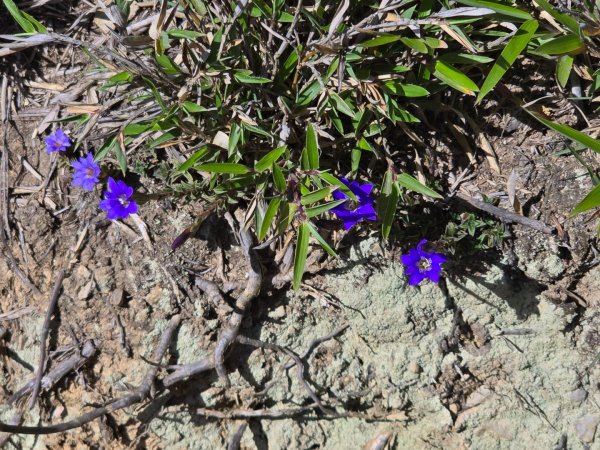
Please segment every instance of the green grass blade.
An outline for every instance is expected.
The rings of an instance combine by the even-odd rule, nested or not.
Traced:
[[[274,184],[278,191],[282,193],[285,192],[287,186],[285,178],[281,169],[277,164],[273,164],[272,168]]]
[[[184,172],[188,170],[196,164],[196,162],[206,155],[209,151],[207,144],[195,152],[184,162],[177,168],[177,172]]]
[[[563,55],[558,59],[556,67],[556,75],[559,85],[563,88],[565,87],[568,81],[573,67],[574,57],[570,55]]]
[[[348,200],[337,200],[329,202],[313,207],[305,209],[305,213],[308,218],[312,218],[322,214],[343,203]]]
[[[580,28],[579,24],[576,19],[566,14],[561,13],[556,10],[550,3],[545,0],[536,0],[535,3],[541,8],[552,16],[556,20],[567,28],[573,33],[577,34],[580,32]]]
[[[211,172],[223,174],[245,174],[251,171],[249,168],[241,164],[233,163],[207,163],[195,167],[198,171]]]
[[[600,186],[596,186],[573,210],[569,213],[569,217],[572,217],[576,215],[597,207],[600,205]]]
[[[538,112],[527,111],[536,119],[549,128],[570,139],[580,143],[586,147],[600,153],[600,142],[597,140],[592,138],[584,133],[574,129],[566,125],[553,122],[542,117]]]
[[[536,50],[536,52],[551,56],[568,54],[573,55],[583,53],[586,49],[586,45],[578,35],[570,34],[571,35],[560,36],[542,44]]]
[[[320,201],[327,197],[331,192],[332,188],[328,186],[321,189],[314,191],[302,196],[301,201],[301,205],[308,205]]]
[[[40,33],[45,34],[48,32],[45,26],[43,25],[33,17],[23,11],[21,11],[21,15],[32,24],[35,29],[36,32]]]
[[[317,138],[316,131],[312,123],[309,123],[307,127],[306,136],[306,147],[305,147],[308,160],[309,168],[312,169],[319,169],[319,159],[318,142]]]
[[[298,289],[301,283],[307,257],[310,231],[308,223],[302,223],[299,228],[297,238],[295,253],[293,275],[293,289]]]
[[[370,48],[380,46],[399,41],[401,38],[400,36],[389,34],[384,34],[358,44],[359,47],[366,48]]]
[[[439,60],[435,63],[435,70],[433,75],[441,81],[450,86],[468,95],[475,95],[479,90],[478,86],[468,77],[463,73],[454,67]]]
[[[491,1],[477,0],[458,0],[458,3],[464,4],[470,6],[487,8],[491,9],[497,13],[506,16],[511,17],[525,21],[533,19],[533,17],[527,12],[515,7],[507,5],[506,3]]]
[[[255,165],[255,171],[262,172],[267,169],[271,167],[274,162],[278,160],[283,153],[287,150],[287,146],[282,146],[271,151],[261,158]]]
[[[122,145],[115,145],[114,148],[115,157],[116,157],[118,165],[121,170],[123,174],[123,176],[125,176],[127,172],[127,158],[121,146]]]
[[[262,77],[253,76],[249,70],[239,70],[235,71],[233,75],[236,81],[243,84],[263,84],[270,83],[272,80]]]
[[[395,215],[400,194],[400,189],[399,184],[395,182],[391,184],[389,193],[380,195],[379,210],[381,214],[382,226],[382,237],[387,240],[390,234],[392,225]]]
[[[319,243],[331,256],[336,257],[338,256],[335,252],[318,232],[316,228],[309,222],[307,222],[307,223],[309,230]]]
[[[426,186],[410,175],[405,173],[401,173],[397,178],[397,182],[402,186],[411,191],[434,198],[443,198],[442,196],[432,189]]]
[[[353,201],[358,201],[358,200],[354,193],[340,180],[334,176],[327,172],[322,172],[319,174],[319,178],[332,185],[336,186]]]
[[[348,105],[337,93],[331,92],[329,95],[333,103],[332,107],[333,107],[338,111],[352,118],[352,119],[356,119],[356,114]]]
[[[281,199],[277,197],[271,200],[268,206],[263,219],[260,229],[258,233],[258,238],[261,242],[267,235],[268,231],[272,224],[279,206]]]
[[[26,33],[35,33],[36,30],[33,24],[23,16],[20,10],[12,0],[2,0],[5,6],[13,18]]]
[[[510,40],[498,58],[485,80],[477,97],[476,103],[480,103],[483,98],[493,89],[523,51],[533,36],[538,27],[538,22],[535,20],[530,20],[523,23],[514,36]]]

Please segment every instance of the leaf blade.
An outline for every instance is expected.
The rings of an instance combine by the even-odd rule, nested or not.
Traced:
[[[294,259],[293,280],[293,288],[294,290],[298,289],[301,283],[304,272],[308,251],[308,247],[310,234],[310,230],[307,222],[300,224],[298,232]]]
[[[530,20],[523,23],[514,36],[510,40],[503,50],[487,76],[481,88],[476,100],[476,104],[480,103],[487,94],[495,87],[502,77],[508,70],[527,46],[538,27],[538,20]]]

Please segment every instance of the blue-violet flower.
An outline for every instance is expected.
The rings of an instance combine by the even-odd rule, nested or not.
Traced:
[[[107,216],[109,220],[123,219],[138,211],[138,205],[131,199],[134,189],[121,180],[115,181],[112,177],[108,177],[108,188],[105,194],[105,199],[99,203],[99,207],[107,212]]]
[[[371,192],[373,188],[373,184],[360,184],[356,181],[350,182],[345,178],[339,178],[350,190],[357,198],[358,202],[352,201],[346,194],[339,190],[334,191],[332,195],[335,200],[347,200],[330,210],[343,222],[343,227],[347,230],[364,219],[371,220],[377,220],[377,215],[374,206],[374,200],[371,196]]]
[[[91,191],[96,183],[99,181],[100,167],[93,159],[93,155],[89,152],[85,157],[81,157],[78,161],[73,161],[72,164],[74,171],[72,184],[75,186],[79,186],[86,191]]]
[[[425,240],[421,240],[416,248],[412,249],[406,254],[401,256],[401,260],[405,267],[405,273],[409,276],[409,285],[417,285],[423,280],[427,278],[435,283],[439,282],[440,274],[442,269],[441,264],[448,260],[446,256],[440,253],[424,251],[422,247],[428,242]]]
[[[59,127],[55,132],[44,139],[44,141],[46,144],[46,149],[48,153],[51,153],[59,151],[65,151],[68,146],[72,145],[67,135]]]

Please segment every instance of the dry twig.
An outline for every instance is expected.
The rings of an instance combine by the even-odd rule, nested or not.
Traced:
[[[275,344],[263,342],[258,340],[252,339],[242,336],[238,336],[236,340],[240,343],[260,348],[265,348],[286,354],[293,359],[297,367],[297,375],[298,379],[310,397],[323,413],[329,415],[335,414],[335,412],[330,410],[324,406],[321,400],[309,385],[304,376],[304,365],[299,356],[290,350]]]
[[[240,446],[240,443],[244,433],[247,427],[247,422],[242,422],[237,428],[235,432],[232,436],[227,447],[227,450],[239,450]]]
[[[108,405],[93,410],[78,417],[70,421],[55,425],[43,426],[21,426],[11,425],[0,422],[0,432],[16,433],[21,434],[34,434],[36,435],[58,433],[80,427],[90,422],[95,419],[140,402],[147,397],[149,394],[159,369],[158,365],[151,365],[139,388],[134,393],[116,400]],[[181,321],[181,315],[175,315],[171,319],[162,335],[159,343],[153,355],[153,359],[155,363],[159,364],[165,354],[174,333]]]
[[[38,366],[36,372],[36,377],[32,389],[32,393],[28,406],[31,410],[35,403],[38,395],[46,364],[47,354],[47,339],[49,332],[50,320],[56,307],[64,278],[66,274],[64,270],[60,270],[57,277],[49,302],[40,338],[40,350]]]
[[[459,199],[478,209],[495,217],[502,222],[507,223],[517,223],[547,234],[555,234],[556,229],[538,220],[528,218],[484,202],[473,198],[462,193],[458,192],[455,196]]]
[[[247,286],[236,302],[235,309],[230,318],[228,323],[219,336],[214,352],[214,357],[215,367],[218,375],[224,382],[228,388],[230,384],[224,365],[224,360],[225,354],[230,345],[235,341],[238,335],[242,320],[253,299],[257,296],[261,286],[262,280],[262,271],[256,253],[252,248],[253,237],[250,231],[246,229],[242,229],[239,234],[241,246],[247,260],[249,267],[249,276]]]

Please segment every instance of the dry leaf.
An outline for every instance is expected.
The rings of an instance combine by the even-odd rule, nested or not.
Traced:
[[[507,181],[507,190],[509,199],[509,203],[510,203],[516,213],[520,215],[523,215],[522,207],[518,198],[516,195],[516,185],[519,180],[518,175],[514,169],[513,169],[510,174]]]

